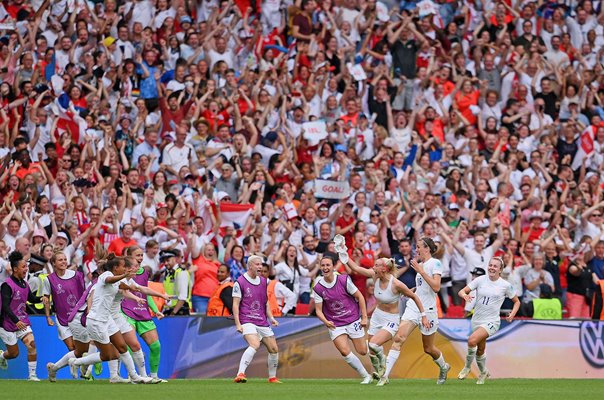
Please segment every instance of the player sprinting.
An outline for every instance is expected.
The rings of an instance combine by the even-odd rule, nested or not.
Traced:
[[[422,316],[421,321],[422,326],[426,329],[430,328],[422,303],[418,296],[402,282],[395,278],[393,274],[396,269],[396,265],[393,259],[387,258],[381,258],[376,261],[373,269],[364,269],[351,259],[339,259],[354,272],[361,275],[374,279],[375,283],[374,295],[378,303],[377,307],[371,317],[368,330],[370,358],[375,371],[374,378],[379,379],[384,374],[386,366],[386,358],[384,354],[383,344],[391,340],[397,332],[400,322],[398,306],[401,294],[414,301]]]
[[[313,289],[316,313],[318,318],[322,321],[329,330],[329,335],[335,346],[345,360],[363,379],[361,384],[368,384],[372,383],[372,377],[367,371],[360,360],[351,350],[347,339],[351,340],[357,353],[363,356],[368,353],[367,344],[365,337],[365,328],[367,324],[367,313],[365,299],[348,275],[335,275],[334,270],[334,259],[325,255],[320,262],[320,266],[323,276],[317,280]]]
[[[88,299],[95,284],[98,277],[95,276],[78,301],[69,314],[67,320],[69,328],[73,336],[74,346],[73,356],[67,360],[68,366],[71,359],[79,358],[97,351],[96,345],[91,341],[90,336],[86,327],[86,322],[88,307]],[[49,373],[49,380],[52,382],[56,381],[57,363],[51,368],[47,365]],[[101,362],[95,365],[102,366]],[[96,371],[98,376],[101,371]],[[97,271],[92,274],[96,275]],[[86,370],[86,374],[90,373]]]
[[[233,287],[233,314],[237,331],[243,334],[244,338],[248,344],[248,348],[244,352],[240,361],[238,373],[234,382],[239,383],[247,383],[246,371],[261,343],[265,346],[268,352],[268,367],[269,383],[282,383],[277,379],[278,357],[278,346],[271,325],[278,326],[277,320],[273,317],[268,300],[268,280],[258,274],[262,267],[263,257],[253,255],[248,258],[247,265],[247,272],[239,277]]]
[[[137,371],[140,376],[144,378],[148,377],[146,372],[145,357],[133,326],[127,321],[126,317],[121,311],[121,305],[124,300],[129,300],[139,304],[140,307],[148,307],[146,296],[157,296],[169,300],[169,296],[157,292],[144,286],[139,285],[132,279],[125,279],[125,283],[129,289],[123,289],[118,292],[111,306],[111,316],[123,337],[125,342],[128,347]],[[123,379],[119,374],[119,364],[118,360],[112,360],[108,362],[110,375],[110,382],[115,383],[127,383],[128,379]],[[136,272],[139,268],[138,262],[131,257],[123,257],[127,271],[136,277]],[[158,383],[164,381],[152,377],[151,383]]]
[[[28,381],[40,381],[36,374],[37,360],[37,355],[34,337],[26,310],[26,302],[39,303],[39,299],[31,291],[25,279],[28,270],[28,266],[21,253],[17,251],[13,251],[8,258],[13,273],[0,287],[1,298],[0,303],[0,338],[6,345],[6,351],[0,350],[0,369],[8,369],[7,360],[16,358],[19,354],[18,341],[20,339],[27,348],[28,370]]]
[[[500,309],[506,297],[511,298],[513,302],[513,308],[506,320],[511,323],[521,304],[518,298],[514,293],[514,288],[509,282],[501,278],[500,274],[504,267],[504,260],[499,257],[494,257],[489,261],[487,275],[480,276],[472,281],[458,293],[467,303],[473,299],[470,293],[476,289],[476,299],[472,321],[472,333],[468,339],[468,349],[465,365],[457,377],[461,380],[466,378],[471,371],[472,362],[476,359],[480,374],[476,383],[483,384],[490,375],[486,365],[486,356],[485,352],[487,339],[498,331],[500,326]]]
[[[158,379],[158,372],[160,360],[161,347],[156,326],[152,318],[149,308],[154,312],[159,320],[164,316],[157,308],[150,295],[145,296],[145,294],[137,291],[132,293],[136,296],[147,300],[147,304],[142,304],[132,299],[126,298],[122,301],[121,306],[122,311],[125,315],[128,323],[134,328],[136,332],[145,342],[149,348],[150,377]],[[149,279],[152,273],[150,268],[141,266],[144,254],[143,250],[137,246],[133,246],[125,249],[125,254],[133,259],[135,263],[135,274],[132,280],[140,287],[148,289]],[[163,294],[163,299],[169,299],[169,296]],[[144,356],[140,351],[143,358],[143,370],[144,368]],[[161,383],[167,381],[160,379]],[[152,292],[158,295],[160,293]],[[140,370],[139,373],[144,376]]]
[[[389,383],[389,375],[400,354],[400,349],[417,325],[421,331],[424,352],[430,355],[438,366],[440,371],[436,384],[444,384],[447,378],[447,374],[451,366],[445,362],[442,352],[434,344],[435,334],[438,328],[438,317],[436,300],[437,294],[440,289],[442,270],[441,262],[437,258],[441,258],[443,248],[435,243],[432,239],[425,237],[418,241],[417,247],[421,263],[416,260],[410,262],[411,267],[417,272],[416,279],[416,289],[415,293],[419,298],[426,312],[420,311],[416,304],[408,302],[397,333],[393,339],[393,344],[387,356],[385,373],[379,381],[377,386],[382,386]],[[428,321],[428,327],[425,327],[422,321],[425,316]]]
[[[91,274],[90,282],[84,292],[70,312],[67,319],[68,326],[73,336],[74,348],[73,358],[80,358],[97,351],[95,343],[91,340],[86,327],[86,320],[89,307],[88,300],[98,279],[98,275],[104,271],[101,268],[95,269]],[[94,246],[94,259],[95,265],[102,265],[108,254],[103,245],[97,240]],[[56,373],[57,369],[55,363],[53,375],[49,369],[49,379],[52,383],[56,378]],[[95,363],[95,372],[98,376],[102,371],[102,363]],[[90,366],[82,373],[86,380],[92,372]]]
[[[125,281],[135,274],[126,268],[124,260],[120,257],[116,257],[111,252],[103,266],[104,271],[99,277],[89,298],[90,305],[86,323],[87,329],[91,339],[95,341],[100,352],[89,354],[81,358],[68,360],[73,375],[77,367],[90,365],[100,362],[120,359],[126,368],[132,383],[153,383],[152,379],[148,377],[141,377],[136,371],[133,359],[128,351],[128,347],[113,317],[114,303],[121,290],[130,290]]]
[[[47,366],[49,382],[56,382],[56,372],[67,365],[70,358],[75,358],[75,344],[73,334],[68,325],[68,319],[70,313],[85,292],[85,283],[83,274],[78,271],[68,270],[67,258],[63,252],[57,252],[52,257],[50,261],[53,266],[54,272],[47,277],[43,282],[43,286],[42,290],[46,316],[48,325],[53,326],[55,325],[50,316],[50,309],[51,301],[54,306],[57,323],[57,329],[60,340],[64,342],[69,351],[55,363],[49,362]],[[89,350],[87,344],[84,351],[94,352],[95,349]]]

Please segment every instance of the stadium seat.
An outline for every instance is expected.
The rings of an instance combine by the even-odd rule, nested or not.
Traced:
[[[450,305],[447,311],[446,316],[448,318],[463,318],[465,313],[463,306],[460,306]]]
[[[307,304],[299,303],[296,305],[296,309],[295,314],[298,315],[308,315],[309,311],[309,305]]]

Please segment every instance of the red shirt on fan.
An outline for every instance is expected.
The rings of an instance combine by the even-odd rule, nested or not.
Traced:
[[[122,256],[124,249],[131,246],[137,245],[137,244],[136,240],[132,239],[132,238],[126,242],[122,237],[118,237],[118,238],[112,241],[108,248],[108,252],[112,252],[117,256]]]
[[[375,261],[375,256],[373,250],[363,250],[363,257],[360,259],[359,266],[366,269],[370,269],[373,268]],[[366,287],[367,277],[359,274],[353,273],[351,276],[352,281],[366,299],[367,294]],[[349,256],[353,255],[352,254],[352,250],[349,250]]]
[[[212,131],[216,131],[217,127],[222,124],[229,125],[230,117],[229,113],[226,111],[222,111],[214,115],[210,110],[206,110],[202,113],[202,117],[206,119],[208,122]]]
[[[188,101],[181,107],[179,106],[175,111],[171,111],[168,105],[168,103],[165,97],[161,97],[159,101],[160,108],[162,117],[162,134],[174,130],[171,123],[172,121],[177,125],[184,119],[189,111],[190,107],[194,104],[194,100],[192,99]]]
[[[94,256],[94,246],[97,238],[101,244],[106,247],[105,244],[110,243],[119,236],[115,233],[108,232],[114,227],[112,225],[102,224],[100,230],[99,228],[98,237],[89,237],[85,245],[85,253],[83,259],[86,262],[92,260]],[[87,230],[90,226],[90,222],[79,226],[79,231],[81,234]]]
[[[347,227],[354,223],[356,220],[353,214],[350,218],[346,218],[345,216],[341,216],[336,222],[336,227],[340,228],[342,229]],[[352,248],[354,232],[354,229],[350,229],[349,231],[342,235],[345,239],[345,243],[348,248]]]

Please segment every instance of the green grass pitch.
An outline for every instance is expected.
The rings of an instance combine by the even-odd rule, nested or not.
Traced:
[[[146,400],[222,399],[269,400],[361,399],[365,400],[380,399],[462,399],[493,400],[497,399],[514,400],[520,399],[567,400],[589,400],[601,398],[604,388],[604,380],[526,379],[489,379],[484,386],[476,385],[474,380],[459,381],[451,378],[444,386],[437,386],[434,380],[392,380],[388,386],[380,387],[359,385],[360,380],[289,380],[280,385],[276,384],[268,384],[265,380],[251,379],[245,384],[236,384],[229,380],[212,379],[214,380],[173,380],[165,384],[153,385],[113,385],[104,380],[90,382],[65,380],[52,383],[45,381],[38,383],[23,381],[8,380],[0,381],[0,398],[13,400],[28,399],[91,400],[95,399],[112,400],[131,399]]]

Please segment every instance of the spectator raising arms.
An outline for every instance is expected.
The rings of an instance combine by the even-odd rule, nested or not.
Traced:
[[[108,0],[101,8],[80,0],[65,8],[50,0],[3,2],[0,7],[5,34],[0,40],[0,193],[0,283],[11,275],[5,256],[16,249],[27,259],[40,255],[37,274],[28,277],[30,288],[37,288],[54,251],[63,251],[69,270],[81,270],[88,284],[97,270],[94,248],[98,245],[118,255],[136,244],[143,252],[143,266],[151,269],[150,280],[167,286],[175,297],[166,303],[166,313],[202,312],[226,278],[217,281],[217,269],[227,267],[232,284],[246,274],[249,257],[257,254],[267,266],[270,282],[278,282],[294,294],[297,313],[311,302],[311,287],[326,253],[333,251],[333,235],[343,235],[351,259],[369,271],[380,258],[394,258],[397,269],[391,274],[411,288],[418,278],[412,263],[424,238],[443,243],[438,300],[444,314],[473,309],[458,293],[472,281],[471,271],[488,270],[489,259],[501,256],[506,264],[502,275],[526,305],[540,299],[544,283],[561,302],[565,316],[588,316],[592,294],[604,277],[604,65],[604,6],[590,0],[567,2],[434,1],[393,3],[385,0],[308,0],[247,2],[189,2]],[[361,294],[366,295],[367,276],[356,272],[351,278]]]

